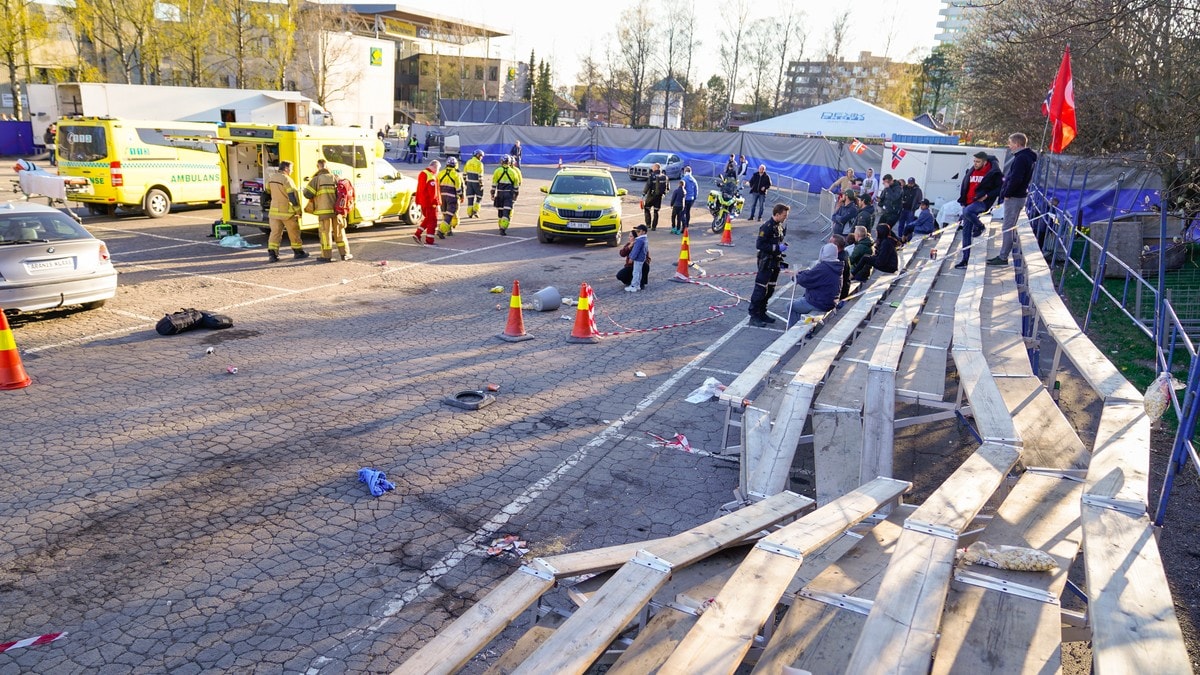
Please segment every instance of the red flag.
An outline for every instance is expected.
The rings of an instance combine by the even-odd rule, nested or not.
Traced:
[[[849,147],[850,151],[856,154],[863,154],[866,149],[866,145],[857,139],[853,139]]]
[[[1055,79],[1049,110],[1049,119],[1053,126],[1053,132],[1050,147],[1050,153],[1061,153],[1073,140],[1077,134],[1076,110],[1073,92],[1073,80],[1068,46],[1065,48],[1063,58]]]

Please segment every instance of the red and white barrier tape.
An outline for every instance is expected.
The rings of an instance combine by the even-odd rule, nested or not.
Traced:
[[[735,307],[743,299],[735,293],[727,289],[695,279],[688,278],[687,283],[707,287],[735,298],[733,304],[717,305],[711,305],[707,308],[714,313],[712,316],[681,322],[659,326],[644,328],[629,328],[619,323],[606,312],[602,312],[606,318],[620,329],[619,331],[601,332],[597,331],[597,334],[603,337],[609,337],[628,334],[655,332],[703,323],[724,316],[723,310]],[[593,293],[593,300],[590,306],[594,311],[595,305]]]
[[[36,637],[4,643],[0,643],[0,653],[4,653],[13,650],[24,647],[46,644],[57,640],[66,635],[67,631],[54,633],[44,634]]]

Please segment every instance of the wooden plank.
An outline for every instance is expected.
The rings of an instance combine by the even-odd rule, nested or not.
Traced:
[[[880,477],[822,507],[760,541],[658,673],[731,673],[737,668],[756,635],[768,619],[803,562],[803,556],[828,543],[852,526],[908,490],[912,484]]]
[[[797,597],[773,633],[753,671],[754,675],[776,675],[789,666],[816,673],[845,673],[851,650],[866,616],[802,597]],[[899,510],[877,525],[848,553],[821,573],[806,587],[811,590],[832,594],[843,594],[867,600],[873,599],[902,530],[902,523],[909,513]]]
[[[581,674],[601,655],[612,640],[642,608],[670,576],[670,568],[657,566],[649,562],[652,557],[641,553],[617,571],[611,580],[595,593],[591,600],[573,615],[512,672],[523,675],[541,674],[550,675]]]
[[[619,567],[629,561],[637,550],[645,549],[656,555],[673,561],[693,560],[697,552],[706,552],[728,547],[796,515],[813,504],[813,500],[791,492],[783,492],[680,534],[656,540],[619,545],[600,549],[562,554],[541,559],[560,578],[598,572]]]
[[[751,472],[767,464],[766,453],[770,432],[770,417],[768,411],[754,406],[750,406],[745,409],[742,420],[742,451],[739,466],[739,490],[744,499],[754,495],[766,496],[783,491],[788,486],[784,485],[775,490],[769,492],[759,489],[759,484],[752,484]]]
[[[483,647],[497,635],[516,617],[555,584],[549,575],[537,575],[520,570],[501,581],[499,585],[448,626],[442,629],[419,650],[394,671],[392,675],[418,675],[447,674],[457,672]]]
[[[743,467],[747,477],[747,494],[772,495],[788,487],[789,475],[795,453],[816,389],[816,384],[792,381],[788,384],[780,407],[780,411],[787,411],[776,416],[777,421],[760,449],[755,452],[758,460]],[[772,442],[772,436],[780,439]],[[785,452],[790,447],[792,452]]]
[[[697,615],[668,607],[658,612],[650,621],[630,646],[607,671],[608,675],[643,675],[656,672],[696,623],[700,619]]]
[[[1128,402],[1114,400],[1104,403],[1087,476],[1087,493],[1125,503],[1132,508],[1146,506],[1148,497],[1150,430],[1151,425],[1142,401]]]
[[[861,473],[861,455],[862,421],[860,411],[819,413],[813,415],[815,488],[818,504],[826,504],[858,487]]]
[[[850,660],[847,672],[925,672],[929,666],[953,566],[957,539],[907,528],[898,541],[895,556],[884,575],[876,601],[871,610]],[[955,471],[906,521],[906,528],[934,525],[955,536],[966,528],[1020,456],[1013,447],[985,443]]]
[[[995,590],[955,583],[948,594],[933,673],[993,673],[997,675],[1027,672],[1053,673],[1061,671],[1061,608],[1058,602],[1045,602]],[[970,566],[969,571],[1044,591],[1051,597],[1059,598],[1066,583],[1068,571],[1080,545],[1079,510],[1083,483],[1027,472],[1018,482],[978,539],[991,545],[1025,546],[1046,552],[1055,558],[1060,567],[1052,572],[1022,572]],[[1104,620],[1093,612],[1096,621]]]
[[[1021,460],[1026,467],[1049,467],[1061,469],[1085,469],[1089,459],[1087,449],[1040,381],[1031,375],[1027,377],[1002,378],[995,381],[1022,442]]]
[[[719,395],[719,401],[739,408],[743,401],[749,398],[755,390],[790,350],[794,348],[808,333],[809,327],[799,324],[787,330],[756,357]]]
[[[520,637],[515,645],[507,651],[493,664],[485,671],[485,675],[511,675],[514,669],[553,634],[553,632],[565,622],[567,618],[555,612],[551,612],[541,618],[528,630]]]
[[[953,335],[953,317],[954,307],[963,278],[959,275],[943,275],[938,276],[930,299],[920,315],[907,343],[898,368],[897,389],[930,393],[932,400],[939,401],[944,400],[948,354]],[[949,254],[946,259],[954,259]]]
[[[896,374],[894,369],[871,366],[867,376],[865,400],[863,414],[863,444],[861,452],[859,483],[865,483],[876,476],[891,477],[893,472],[896,389]]]
[[[1082,514],[1085,567],[1092,627],[1093,667],[1099,675],[1131,673],[1183,674],[1192,672],[1188,655],[1178,623],[1152,526],[1147,515],[1133,516],[1102,507],[1083,505]]]
[[[998,387],[991,374],[982,352],[960,350],[957,345],[951,350],[959,375],[960,385],[963,389],[971,406],[972,414],[980,434],[986,440],[995,440],[1009,442],[1019,442],[1019,437]]]

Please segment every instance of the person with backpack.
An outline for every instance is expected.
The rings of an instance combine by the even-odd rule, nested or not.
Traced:
[[[504,156],[501,160],[501,165],[494,172],[492,178],[491,196],[498,211],[498,223],[500,234],[506,236],[514,204],[519,192],[522,176],[520,169],[513,166],[510,157]]]
[[[338,214],[335,210],[337,200],[338,180],[326,166],[326,159],[317,159],[317,171],[310,179],[303,191],[304,197],[315,202],[311,212],[318,217],[321,254],[319,262],[333,262],[332,251],[335,241],[342,261],[352,259],[345,238],[345,217]]]
[[[483,163],[484,151],[477,149],[463,167],[465,191],[467,204],[467,218],[477,218],[482,205],[484,164]]]
[[[453,229],[459,224],[459,219],[457,214],[459,203],[462,198],[464,187],[462,174],[458,170],[457,158],[452,156],[447,159],[445,167],[437,176],[442,206],[441,211],[443,221],[440,225],[437,233],[439,238],[443,238],[454,235]]]

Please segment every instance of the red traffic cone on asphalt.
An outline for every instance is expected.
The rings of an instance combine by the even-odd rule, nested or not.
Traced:
[[[674,281],[686,282],[690,280],[689,273],[690,255],[689,236],[688,231],[685,227],[681,239],[681,249],[676,272],[673,278]]]
[[[534,338],[525,332],[522,313],[522,303],[520,294],[519,281],[514,280],[506,326],[503,333],[498,337],[509,342],[518,342]]]
[[[594,297],[590,286],[585,281],[581,286],[577,305],[577,309],[575,321],[571,335],[566,340],[570,343],[596,343],[600,341],[600,336],[594,321]]]
[[[729,214],[726,214],[725,219],[724,228],[722,233],[722,237],[718,245],[733,247],[731,218]]]
[[[12,332],[3,311],[0,309],[0,390],[8,390],[24,388],[31,384],[31,380],[23,367]]]

